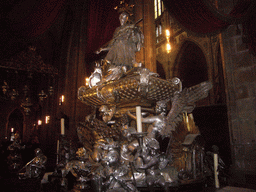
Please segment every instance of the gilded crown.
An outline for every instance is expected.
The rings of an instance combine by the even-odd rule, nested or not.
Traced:
[[[113,9],[118,10],[118,13],[127,12],[131,17],[133,14],[133,9],[134,5],[130,5],[126,3],[124,2],[126,1],[120,1],[120,4]]]

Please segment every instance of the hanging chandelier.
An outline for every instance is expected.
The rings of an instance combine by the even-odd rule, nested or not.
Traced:
[[[6,81],[4,81],[4,85],[2,87],[2,91],[6,99],[11,98],[9,99],[14,100],[18,97],[16,96],[19,96],[18,91],[15,89],[10,89],[10,88]]]
[[[33,104],[32,105],[30,97],[26,97],[24,101],[21,103],[21,107],[23,108],[26,115],[30,115],[29,114],[31,111],[31,107]]]
[[[39,98],[40,103],[41,102],[46,98],[49,96],[43,91],[45,90],[40,90],[42,91],[38,94]]]

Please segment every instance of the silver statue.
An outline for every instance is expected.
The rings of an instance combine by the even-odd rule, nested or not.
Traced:
[[[110,192],[117,191],[138,191],[137,187],[148,187],[152,192],[157,184],[161,186],[167,192],[169,185],[174,184],[178,179],[178,170],[173,166],[171,146],[174,140],[173,135],[177,130],[177,125],[182,121],[184,113],[191,113],[195,106],[195,102],[206,97],[209,91],[213,87],[211,83],[206,81],[192,87],[182,89],[181,81],[177,78],[166,80],[159,78],[158,74],[154,73],[140,65],[136,66],[135,53],[140,50],[143,43],[143,36],[139,28],[134,24],[129,21],[129,13],[124,6],[121,10],[119,19],[121,26],[117,28],[111,41],[105,46],[99,49],[97,53],[104,51],[108,51],[106,56],[101,65],[97,65],[94,72],[90,78],[91,79],[90,90],[86,87],[80,87],[78,91],[78,98],[81,102],[99,109],[102,120],[97,119],[96,111],[92,114],[86,117],[86,122],[82,124],[77,130],[79,139],[89,153],[89,158],[93,166],[97,170],[91,170],[91,182],[96,192],[106,191]],[[134,112],[137,105],[141,106],[142,112],[142,123],[146,123],[150,126],[144,126],[144,131],[147,127],[147,132],[142,132],[136,133],[136,129],[132,127],[129,116],[136,121]],[[164,138],[169,137],[169,144],[165,152],[160,152],[159,139],[158,135]],[[193,149],[192,145],[197,144],[197,139],[191,139],[191,142],[187,145],[187,151],[181,153],[191,154]],[[186,142],[179,140],[178,146],[182,149]],[[203,175],[203,169],[199,169],[200,174],[194,171],[194,179],[197,175]],[[171,101],[171,108],[169,112],[167,110],[167,103]],[[187,162],[196,165],[195,154],[192,162]],[[190,168],[185,171],[191,172]],[[123,1],[119,5],[124,5]],[[194,166],[194,170],[199,166]]]
[[[97,85],[97,83],[101,82],[103,77],[102,76],[102,70],[101,66],[99,62],[96,62],[94,71],[89,78],[89,84],[88,84],[90,88],[91,88]]]
[[[104,64],[102,65],[107,65],[107,69],[105,73],[103,83],[112,80],[117,80],[124,75],[127,71],[131,69],[136,62],[135,59],[135,53],[141,50],[144,41],[144,37],[139,27],[128,19],[130,14],[128,10],[123,10],[119,17],[121,27],[116,28],[112,40],[108,42],[106,46],[101,47],[96,53],[98,54],[103,51],[108,51],[108,52],[104,60]]]
[[[47,161],[47,157],[45,156],[40,148],[36,148],[34,152],[35,152],[35,157],[23,167],[20,171],[25,168],[26,170],[24,174],[20,174],[20,178],[22,179],[33,178],[38,178],[42,179],[44,175],[45,171],[45,166]]]
[[[114,146],[110,145],[108,150],[106,152],[102,159],[102,163],[100,164],[103,166],[99,168],[94,175],[93,179],[95,188],[95,191],[118,192],[116,191],[125,192],[134,192],[138,191],[137,189],[132,182],[132,180],[130,176],[130,168],[125,165],[120,163],[120,155],[116,146]]]
[[[188,112],[186,113],[191,113],[195,106],[195,102],[204,98],[207,97],[209,91],[212,87],[212,84],[209,82],[203,82],[199,84],[191,87],[190,88],[186,88],[181,91],[176,91],[173,98],[170,98],[172,102],[172,107],[167,116],[167,104],[168,100],[163,100],[156,102],[156,106],[155,110],[156,114],[155,116],[150,116],[142,119],[142,123],[150,123],[151,125],[148,130],[148,138],[155,138],[157,131],[163,137],[170,137],[172,131],[174,131],[178,123],[182,122],[183,113]],[[128,111],[128,115],[134,119],[137,118]]]
[[[82,190],[90,187],[88,186],[87,182],[90,180],[89,176],[91,172],[91,166],[92,166],[89,160],[89,156],[87,153],[85,148],[83,147],[81,148],[79,148],[76,153],[76,159],[72,160],[67,163],[65,167],[62,171],[62,177],[65,177],[69,172],[73,173],[71,174],[76,177],[76,182],[74,188],[78,190]]]
[[[150,191],[155,191],[154,188],[156,184],[160,185],[165,191],[168,191],[168,186],[165,180],[164,176],[161,175],[160,168],[160,147],[158,141],[155,139],[151,139],[146,145],[145,147],[143,146],[141,151],[136,155],[135,162],[136,160],[137,162],[138,158],[142,158],[140,162],[135,164],[135,168],[138,170],[144,170],[145,172],[147,185]]]
[[[102,51],[108,51],[107,56],[106,54],[105,60],[110,61],[111,65],[118,66],[126,66],[128,70],[132,67],[135,62],[135,53],[140,50],[143,44],[143,39],[144,39],[143,35],[138,27],[134,24],[132,24],[128,22],[129,18],[129,14],[125,11],[120,14],[119,18],[121,26],[116,29],[113,36],[112,40],[108,43],[106,47],[102,47],[95,53],[99,53],[98,54]]]
[[[112,118],[116,112],[116,106],[109,107],[106,105],[102,105],[99,109],[99,111],[102,116],[103,121],[106,123],[108,123]]]

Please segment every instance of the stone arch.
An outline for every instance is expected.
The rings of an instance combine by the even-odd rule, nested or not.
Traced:
[[[19,108],[15,108],[9,115],[7,120],[6,131],[7,135],[5,136],[9,137],[11,133],[11,128],[14,128],[14,133],[18,132],[22,141],[23,137],[23,133],[24,129],[23,131],[24,121],[24,114]]]
[[[191,41],[187,40],[182,44],[178,54],[177,55],[172,72],[172,76],[180,78],[183,84],[183,87],[189,87],[205,81],[209,80],[207,62],[205,55],[200,47],[195,43]]]

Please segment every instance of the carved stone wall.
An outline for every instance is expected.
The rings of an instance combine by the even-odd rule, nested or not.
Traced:
[[[255,90],[256,84],[256,60],[255,56],[251,54],[242,40],[242,34],[233,33],[237,30],[237,26],[230,26],[226,31],[222,33],[223,43],[224,68],[226,72],[226,83],[227,87],[226,91],[228,100],[228,108],[229,122],[230,134],[233,157],[233,165],[236,171],[243,171],[247,175],[251,173],[256,174],[256,145],[255,141],[256,135],[256,102],[255,98],[256,94]]]
[[[156,56],[157,62],[163,67],[166,78],[179,75],[179,69],[183,64],[178,62],[179,54],[190,54],[182,51],[182,47],[184,43],[189,41],[195,43],[202,51],[206,59],[208,76],[209,80],[213,82],[213,89],[211,90],[208,103],[202,103],[202,105],[215,105],[222,104],[227,105],[227,115],[228,119],[227,130],[229,130],[229,136],[232,160],[232,169],[234,172],[235,182],[253,184],[254,178],[256,174],[256,107],[256,57],[251,53],[244,42],[243,29],[243,25],[231,25],[219,35],[208,37],[203,37],[183,31],[181,27],[172,18],[168,17],[168,13],[164,12],[160,19],[163,31],[162,36],[156,44]],[[210,1],[215,5],[217,4],[220,12],[226,14],[230,12],[237,1],[224,0],[226,1]],[[172,48],[171,53],[167,54],[166,49],[166,41],[164,31],[166,29],[171,29],[172,40],[171,43]]]
[[[163,14],[161,23],[163,24],[162,29],[171,28],[173,36],[171,53],[166,54],[166,42],[165,38],[156,44],[156,61],[162,65],[167,78],[179,73],[176,71],[177,59],[179,54],[189,54],[187,53],[181,53],[183,42],[190,41],[196,44],[202,51],[206,59],[209,80],[212,81],[214,86],[210,93],[210,102],[206,105],[214,105],[222,103],[227,106],[228,126],[230,137],[232,160],[232,168],[236,174],[232,176],[237,177],[236,182],[252,184],[256,173],[256,144],[255,140],[256,136],[256,70],[256,57],[250,53],[246,45],[243,41],[243,25],[230,25],[221,35],[217,35],[210,37],[202,37],[183,31],[180,26],[165,15]],[[228,13],[236,2],[228,0],[219,2],[219,8],[222,13]],[[217,1],[212,1],[214,5]],[[167,18],[169,21],[165,22]],[[165,12],[164,14],[169,14]]]

